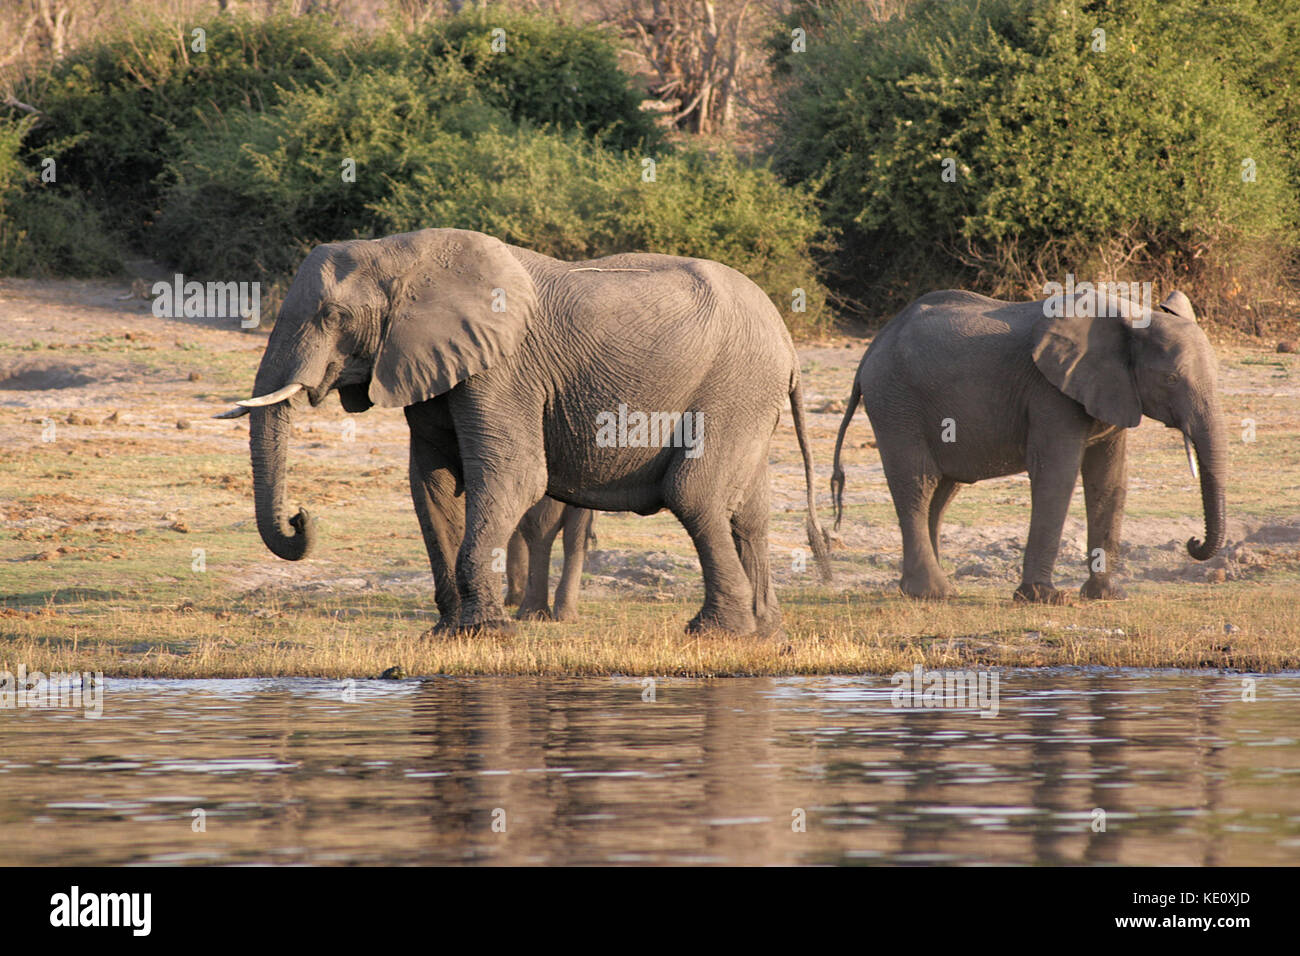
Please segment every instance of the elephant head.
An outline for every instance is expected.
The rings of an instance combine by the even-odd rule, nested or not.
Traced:
[[[256,375],[253,397],[218,418],[250,413],[250,448],[258,529],[267,547],[280,558],[298,561],[313,548],[315,529],[305,510],[289,516],[284,488],[292,406],[317,405],[334,389],[348,412],[361,412],[372,406],[401,407],[432,399],[514,353],[538,304],[532,279],[503,242],[472,231],[431,229],[381,239],[348,241],[317,246],[304,260],[285,298]]]
[[[1112,296],[1095,309],[1076,309],[1074,315],[1039,318],[1032,333],[1033,362],[1050,383],[1080,404],[1096,419],[1120,427],[1136,427],[1144,414],[1182,432],[1194,476],[1199,473],[1206,531],[1204,541],[1192,538],[1186,543],[1189,554],[1197,560],[1208,560],[1222,547],[1225,535],[1224,491],[1227,466],[1226,428],[1217,392],[1217,360],[1186,296],[1175,290],[1154,310],[1148,311],[1126,299]]]

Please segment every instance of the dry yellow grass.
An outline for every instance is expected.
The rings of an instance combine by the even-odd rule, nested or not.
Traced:
[[[1245,585],[1228,590],[1201,588],[1201,594],[1148,594],[1123,602],[1047,608],[1016,605],[991,593],[940,603],[923,603],[883,593],[856,598],[817,589],[798,593],[787,601],[785,634],[764,638],[684,634],[680,628],[693,609],[685,605],[630,602],[585,603],[582,623],[522,623],[515,633],[424,638],[425,619],[376,611],[340,621],[327,609],[274,611],[267,617],[192,609],[71,614],[57,611],[13,615],[3,619],[0,670],[99,671],[112,676],[187,677],[299,676],[368,679],[396,666],[407,676],[443,674],[726,676],[862,673],[888,674],[914,667],[1010,666],[1027,667],[1074,666],[1217,668],[1267,672],[1300,667],[1300,630],[1291,589]]]

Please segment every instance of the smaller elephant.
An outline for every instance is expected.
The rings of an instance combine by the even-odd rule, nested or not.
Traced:
[[[944,598],[954,592],[939,563],[939,531],[944,512],[962,484],[1028,471],[1032,511],[1018,600],[1062,604],[1066,597],[1053,585],[1053,574],[1071,498],[1082,473],[1087,516],[1088,579],[1080,590],[1086,598],[1118,598],[1124,595],[1111,576],[1118,559],[1127,482],[1126,434],[1146,415],[1182,433],[1193,474],[1200,482],[1206,534],[1186,542],[1192,558],[1207,561],[1224,545],[1228,440],[1217,388],[1217,360],[1186,296],[1176,290],[1154,309],[1109,291],[1099,302],[1095,291],[1035,302],[1006,302],[951,289],[922,296],[893,318],[874,339],[860,363],[835,448],[832,487],[838,528],[845,482],[839,456],[846,431],[860,401],[868,413],[902,533],[903,549],[902,592],[918,598]]]
[[[595,511],[561,503],[549,496],[543,498],[527,511],[509,541],[507,552],[507,605],[518,605],[517,618],[568,621],[577,619],[577,599],[582,571],[588,546],[595,543],[594,527]],[[549,605],[549,577],[552,546],[561,529],[563,533],[564,564],[552,611]]]

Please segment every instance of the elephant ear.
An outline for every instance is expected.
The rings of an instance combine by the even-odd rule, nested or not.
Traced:
[[[1039,371],[1059,390],[1084,406],[1089,415],[1101,421],[1125,428],[1137,426],[1142,418],[1142,408],[1133,370],[1131,354],[1132,322],[1125,308],[1106,316],[1045,316],[1036,321],[1032,330],[1032,357]]]
[[[476,232],[438,229],[412,234],[406,269],[389,288],[390,308],[387,325],[375,359],[369,391],[370,401],[382,407],[401,407],[425,401],[448,391],[461,382],[507,359],[518,348],[537,303],[536,291],[530,276],[502,241]]]
[[[1182,292],[1178,290],[1174,290],[1160,303],[1160,307],[1170,313],[1189,319],[1194,322],[1198,321],[1189,298]]]

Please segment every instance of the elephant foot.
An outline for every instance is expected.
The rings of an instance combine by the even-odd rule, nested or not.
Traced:
[[[553,620],[552,614],[546,606],[528,605],[521,604],[516,614],[517,620],[548,621]]]
[[[505,606],[516,606],[522,604],[524,595],[521,591],[509,590],[504,599]]]
[[[783,616],[778,607],[764,612],[756,614],[756,634],[761,637],[768,638],[774,637],[783,633]]]
[[[576,607],[568,606],[556,608],[553,615],[553,619],[557,621],[576,621],[578,618],[578,613]]]
[[[945,600],[956,596],[956,590],[943,578],[935,578],[918,575],[916,576],[904,576],[900,581],[899,586],[902,593],[907,596],[924,600]]]
[[[1019,603],[1040,603],[1054,605],[1066,605],[1070,603],[1068,596],[1065,592],[1047,584],[1036,583],[1028,584],[1022,583],[1014,593],[1013,600]]]
[[[1079,590],[1082,597],[1095,600],[1125,600],[1127,596],[1123,588],[1104,577],[1090,577]]]
[[[498,635],[509,636],[517,633],[518,627],[516,623],[504,618],[494,618],[482,620],[460,620],[453,631],[459,635]]]
[[[751,611],[726,613],[714,610],[703,610],[689,621],[684,629],[687,634],[698,634],[710,631],[718,631],[737,636],[746,636],[754,634],[757,630],[757,623]]]
[[[457,614],[447,614],[443,613],[433,627],[427,629],[420,634],[420,640],[442,639],[457,632]]]

